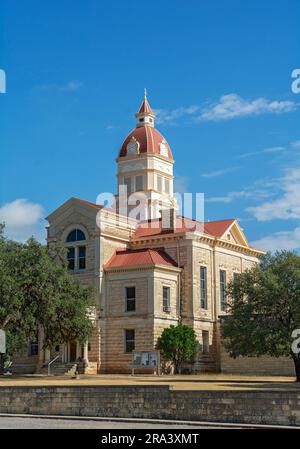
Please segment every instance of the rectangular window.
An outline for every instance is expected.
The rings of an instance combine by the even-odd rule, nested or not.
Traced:
[[[75,248],[73,247],[69,248],[68,248],[67,252],[67,256],[68,268],[70,270],[74,270],[75,268]]]
[[[143,189],[143,176],[140,175],[135,177],[135,191],[142,191]]]
[[[157,190],[158,192],[162,192],[162,178],[161,176],[157,176]]]
[[[209,354],[209,331],[202,331],[202,353],[205,354]]]
[[[170,311],[170,287],[163,286],[163,311],[167,312]]]
[[[135,330],[125,330],[125,352],[127,353],[131,353],[135,348]]]
[[[136,291],[135,287],[126,287],[125,290],[125,294],[126,296],[125,301],[126,299],[126,304],[125,308],[126,312],[136,311]]]
[[[207,309],[207,269],[205,266],[201,266],[200,269],[200,307],[203,309]]]
[[[78,249],[78,268],[81,269],[85,269],[86,267],[86,247],[84,246],[80,246]]]
[[[132,192],[132,186],[131,179],[130,177],[126,177],[125,179],[124,177],[124,184],[127,188],[127,194]]]
[[[224,311],[226,306],[226,273],[224,270],[220,270],[220,305],[221,311]]]
[[[169,194],[170,192],[170,183],[169,179],[165,178],[165,193]]]
[[[38,342],[36,341],[32,342],[31,342],[29,346],[29,356],[34,356],[38,355]]]

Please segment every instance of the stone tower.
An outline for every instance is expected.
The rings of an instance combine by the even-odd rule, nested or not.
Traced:
[[[131,131],[122,144],[117,160],[118,166],[118,192],[116,196],[116,201],[119,212],[125,215],[129,214],[133,218],[140,220],[160,218],[162,209],[171,209],[176,208],[176,202],[173,196],[173,168],[174,162],[171,150],[167,142],[160,132],[155,127],[155,116],[147,99],[146,90],[145,90],[143,102],[135,116],[137,120],[135,128]]]

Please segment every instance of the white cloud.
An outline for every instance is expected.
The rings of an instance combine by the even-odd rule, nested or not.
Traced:
[[[158,109],[154,110],[154,112],[156,116],[156,122],[159,124],[175,124],[178,119],[189,116],[194,116],[198,111],[199,113],[200,107],[198,106],[190,106],[186,107],[180,107],[172,110],[164,109]]]
[[[258,221],[268,221],[274,219],[293,219],[300,218],[300,168],[290,168],[285,171],[285,175],[278,180],[278,186],[281,191],[279,196],[272,201],[266,202],[258,206],[246,208],[246,210],[254,215]]]
[[[286,249],[287,250],[300,250],[300,226],[291,231],[280,231],[251,242],[251,246],[260,249],[267,251],[273,251]]]
[[[275,147],[271,147],[263,149],[260,151],[255,151],[242,154],[237,156],[238,159],[242,159],[251,157],[263,154],[270,154],[281,153],[287,151],[287,148],[283,146],[273,146]]]
[[[32,203],[25,199],[17,199],[0,207],[0,223],[5,222],[5,235],[10,238],[19,241],[24,241],[33,236],[40,240],[45,239],[45,232],[43,220],[44,212],[43,207],[39,204]]]
[[[217,170],[210,172],[201,174],[201,177],[208,178],[213,178],[221,176],[231,172],[234,171],[238,170],[241,167],[231,167],[229,168],[228,168]]]
[[[230,203],[236,199],[243,198],[245,198],[255,200],[260,199],[264,199],[268,198],[273,195],[273,192],[272,192],[266,188],[265,189],[249,188],[245,188],[245,189],[238,191],[233,191],[228,193],[227,195],[215,197],[208,197],[205,201],[208,203],[222,203],[226,204]]]
[[[263,153],[280,153],[286,151],[286,147],[280,146],[274,146],[276,147],[265,148],[263,151]]]
[[[205,106],[194,105],[185,107],[179,107],[172,110],[170,109],[158,109],[154,110],[156,117],[157,123],[167,125],[173,124],[178,124],[179,120],[188,118],[189,120],[194,122],[205,121],[220,121],[249,116],[255,116],[269,113],[278,114],[294,111],[299,105],[293,101],[287,100],[269,100],[263,97],[261,97],[251,100],[245,99],[235,93],[224,95],[216,102],[206,103]]]
[[[75,80],[71,80],[73,81],[69,81],[66,85],[59,87],[58,86],[58,90],[65,91],[75,91],[82,87],[83,83]]]
[[[291,145],[293,148],[300,149],[300,140],[294,142],[292,142]]]
[[[292,101],[276,101],[278,100],[271,101],[262,97],[252,100],[246,100],[234,93],[233,93],[220,97],[219,101],[210,105],[204,109],[200,116],[201,120],[212,121],[218,121],[231,119],[240,117],[260,115],[266,113],[277,113],[275,114],[290,112],[296,109],[296,104]]]

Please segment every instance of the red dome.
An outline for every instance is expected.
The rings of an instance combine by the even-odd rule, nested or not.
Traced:
[[[160,150],[160,145],[163,141],[168,151],[168,157],[173,160],[172,154],[170,148],[168,144],[160,132],[153,127],[149,126],[142,126],[134,129],[126,138],[122,145],[119,155],[119,157],[123,157],[127,155],[127,146],[132,137],[139,143],[139,153],[152,153],[156,154],[161,155]]]

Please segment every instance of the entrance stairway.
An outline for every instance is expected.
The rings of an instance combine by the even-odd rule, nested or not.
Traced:
[[[50,368],[50,374],[56,376],[71,375],[71,376],[76,374],[76,370],[78,374],[84,374],[84,365],[82,361],[70,362],[62,363],[61,361],[57,361],[53,363],[52,364]],[[39,374],[47,375],[48,373],[48,365],[44,365],[39,371]]]

